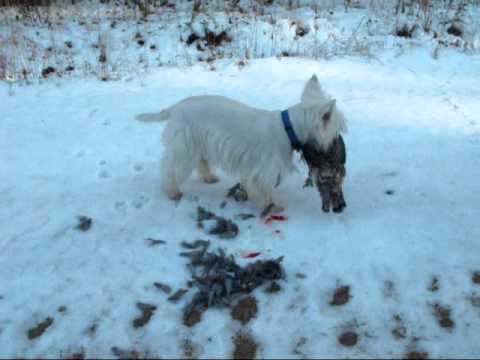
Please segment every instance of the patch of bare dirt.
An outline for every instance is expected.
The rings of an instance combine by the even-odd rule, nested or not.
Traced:
[[[134,319],[132,323],[133,327],[136,328],[142,327],[146,325],[150,320],[154,313],[157,308],[155,305],[153,305],[145,303],[138,302],[136,305],[139,310],[141,310],[142,314],[137,318]]]
[[[352,330],[351,330],[341,333],[338,338],[338,342],[343,346],[347,347],[351,347],[355,346],[358,342],[359,337],[357,333]]]
[[[391,331],[391,333],[395,340],[401,340],[406,338],[407,336],[407,330],[403,322],[403,320],[399,314],[395,314],[393,317],[394,323],[394,325]]]
[[[419,25],[415,24],[411,26],[407,24],[403,24],[403,25],[397,28],[395,32],[395,35],[399,37],[412,38],[412,36],[415,30],[416,30],[418,26]]]
[[[217,34],[213,32],[209,31],[206,35],[205,39],[209,47],[216,47],[220,46],[223,42],[230,43],[232,40],[230,36],[228,35],[226,31],[223,31]]]
[[[279,293],[277,292],[281,291],[281,287],[276,281],[272,281],[270,285],[264,290],[266,293],[270,294]]]
[[[258,311],[258,307],[256,298],[252,296],[249,296],[242,299],[232,308],[231,315],[233,319],[240,322],[244,325],[249,322],[252,318],[256,317]]]
[[[78,223],[76,227],[74,227],[78,230],[85,232],[89,230],[91,228],[93,220],[90,218],[86,216],[79,216],[78,219]]]
[[[437,276],[433,276],[432,278],[429,286],[428,289],[430,292],[436,292],[438,291],[440,287],[439,280]]]
[[[111,348],[111,350],[112,354],[117,357],[121,359],[139,359],[144,357],[137,351],[135,350],[131,350],[123,349],[115,346]]]
[[[190,339],[186,338],[182,340],[181,345],[182,350],[184,355],[186,359],[194,359],[198,358],[197,354],[197,350],[195,345],[194,345]]]
[[[234,344],[233,359],[254,359],[259,346],[257,342],[253,338],[250,334],[238,332],[233,340]]]
[[[87,331],[88,335],[92,337],[95,337],[98,326],[98,322],[96,321],[95,321],[88,327]]]
[[[346,304],[349,300],[351,296],[350,295],[350,286],[339,286],[341,287],[337,287],[330,302],[331,307],[332,306],[341,306]]]
[[[450,332],[452,331],[455,326],[455,322],[452,320],[451,315],[451,308],[447,306],[443,306],[438,303],[434,303],[436,304],[433,304],[434,315],[438,322],[439,326],[445,329]]]
[[[308,358],[304,352],[302,351],[302,347],[306,344],[308,340],[307,338],[302,336],[298,340],[295,344],[295,347],[292,354],[301,356],[301,358]]]
[[[47,66],[49,67],[44,68],[41,73],[44,78],[46,78],[50,75],[55,73],[56,71],[57,70],[53,67],[51,66]]]
[[[395,294],[395,284],[390,280],[385,280],[384,282],[383,293],[385,298],[392,298]]]
[[[85,359],[85,354],[83,348],[82,350],[74,353],[70,356],[70,359],[75,360],[81,360]]]
[[[34,327],[28,330],[27,337],[28,335],[28,339],[32,340],[41,336],[42,336],[45,331],[53,324],[54,320],[53,318],[49,317],[48,316],[45,320],[39,323]]]
[[[447,33],[458,37],[462,37],[464,32],[463,31],[460,24],[456,23],[452,23],[447,29]]]
[[[420,360],[425,359],[429,359],[429,355],[428,353],[424,351],[412,350],[413,351],[408,351],[405,355],[405,359]]]
[[[473,271],[472,275],[472,279],[471,277],[473,283],[477,285],[480,285],[480,271]]]
[[[472,294],[469,298],[470,302],[473,307],[480,308],[480,295],[478,295]]]
[[[183,324],[188,327],[192,327],[201,321],[202,317],[202,313],[200,311],[194,310],[190,310],[192,311],[185,312],[183,316]]]
[[[297,22],[296,25],[296,37],[302,37],[309,33],[310,32],[310,28],[306,25],[300,22]]]

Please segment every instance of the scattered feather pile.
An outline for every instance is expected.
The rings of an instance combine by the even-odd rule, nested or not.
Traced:
[[[182,243],[182,245],[191,251],[181,253],[181,256],[188,257],[190,261],[189,267],[191,271],[193,284],[198,290],[184,310],[184,317],[187,317],[193,312],[201,313],[210,307],[230,307],[238,295],[250,293],[256,288],[266,283],[284,278],[284,272],[281,265],[282,257],[275,260],[257,261],[244,267],[237,264],[233,256],[227,256],[221,248],[216,252],[208,252],[210,241],[198,240],[193,243]]]

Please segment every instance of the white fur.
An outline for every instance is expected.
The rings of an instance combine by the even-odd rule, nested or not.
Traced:
[[[136,118],[141,121],[158,121],[169,120],[163,134],[163,140],[166,149],[161,164],[161,185],[164,192],[172,199],[179,199],[182,195],[180,188],[196,166],[202,179],[209,183],[218,180],[211,170],[211,166],[219,166],[226,172],[236,176],[245,187],[248,193],[260,206],[265,207],[272,203],[279,206],[274,196],[275,189],[293,168],[292,157],[292,148],[281,119],[280,111],[268,111],[251,107],[237,101],[219,96],[195,96],[186,99],[158,113],[140,114]],[[347,129],[344,117],[336,107],[336,102],[324,94],[315,75],[305,85],[300,103],[288,108],[291,123],[301,143],[314,139],[323,147],[328,147],[334,138]],[[325,113],[330,120],[325,122]]]

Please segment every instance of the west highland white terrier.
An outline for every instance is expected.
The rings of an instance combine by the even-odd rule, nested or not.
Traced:
[[[183,196],[181,186],[196,167],[201,179],[206,183],[216,183],[219,179],[213,171],[213,167],[220,167],[225,172],[237,177],[251,198],[263,209],[268,208],[272,211],[280,211],[284,209],[276,197],[276,190],[286,175],[295,168],[292,160],[293,150],[300,150],[309,140],[326,150],[341,133],[346,131],[346,120],[336,105],[336,100],[324,93],[316,76],[314,74],[305,85],[300,102],[283,111],[269,111],[252,107],[222,96],[195,96],[184,99],[176,104],[157,113],[146,113],[137,115],[136,120],[150,122],[168,121],[163,134],[165,149],[161,163],[161,188],[171,200],[178,200]]]

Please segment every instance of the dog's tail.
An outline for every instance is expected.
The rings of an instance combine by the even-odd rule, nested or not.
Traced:
[[[169,119],[171,114],[170,109],[171,108],[167,108],[157,113],[144,113],[136,115],[135,118],[137,121],[146,122],[160,122],[165,121]]]

